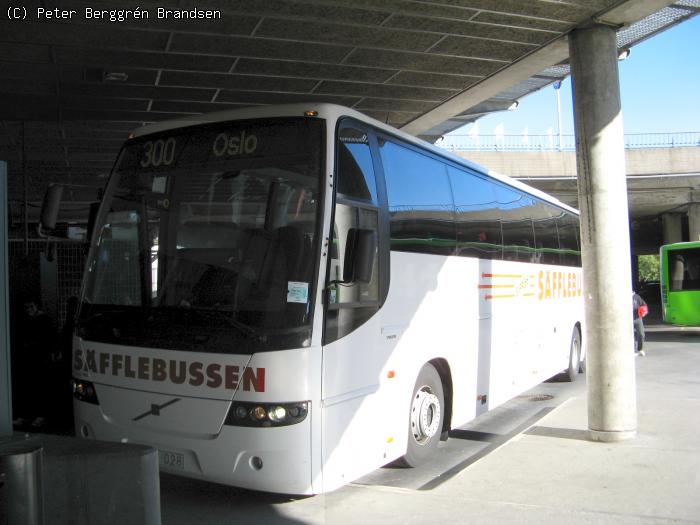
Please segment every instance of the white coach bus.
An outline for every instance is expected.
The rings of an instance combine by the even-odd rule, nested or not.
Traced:
[[[465,161],[352,110],[329,104],[249,108],[145,126],[127,141],[115,165],[95,221],[73,342],[73,363],[76,434],[84,438],[157,446],[163,471],[257,490],[296,494],[328,492],[396,459],[411,467],[426,461],[451,428],[456,428],[563,370],[573,379],[582,365],[582,283],[577,212],[551,197]]]

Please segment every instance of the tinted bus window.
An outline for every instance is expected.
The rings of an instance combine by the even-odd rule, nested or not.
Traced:
[[[557,221],[560,249],[560,264],[567,266],[581,266],[581,258],[579,236],[579,221],[574,215],[563,214]]]
[[[377,196],[371,154],[367,135],[364,131],[349,127],[344,127],[339,130],[339,139],[337,143],[338,151],[338,193],[352,199],[367,201],[377,204]]]
[[[503,259],[512,261],[529,262],[534,262],[534,235],[531,217],[535,204],[532,198],[515,190],[498,185],[495,189],[496,196],[501,218],[503,241]]]
[[[390,217],[391,250],[446,255],[453,255],[456,238],[452,195],[445,165],[439,161],[389,141],[380,141],[380,152],[386,179]]]
[[[559,244],[557,228],[557,221],[556,216],[561,214],[555,209],[542,203],[537,203],[533,209],[533,226],[535,238],[536,261],[543,264],[560,264],[560,259]]]
[[[500,224],[500,216],[492,183],[474,174],[449,166],[448,170],[454,197],[457,234],[457,247],[456,254],[465,257],[475,257],[487,259],[500,259],[502,255],[502,240]]]
[[[700,248],[692,248],[689,249],[669,251],[668,254],[669,265],[671,277],[670,282],[670,287],[671,291],[695,291],[700,290]]]
[[[301,347],[310,337],[316,280],[313,276],[318,258],[318,202],[322,177],[325,125],[321,120],[289,118],[228,122],[189,127],[133,139],[124,146],[95,225],[96,243],[91,250],[78,323],[86,339],[107,343],[188,351],[244,354]]]

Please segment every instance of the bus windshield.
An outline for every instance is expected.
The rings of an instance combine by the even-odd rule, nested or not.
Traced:
[[[166,349],[245,354],[310,345],[315,277],[317,271],[320,191],[324,126],[321,120],[288,118],[233,122],[177,129],[129,141],[120,155],[97,217],[77,326],[78,334],[87,340]]]

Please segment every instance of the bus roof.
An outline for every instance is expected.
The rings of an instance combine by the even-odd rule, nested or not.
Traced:
[[[700,247],[700,241],[687,241],[685,242],[673,243],[661,246],[662,249],[667,250],[676,250],[691,249]]]
[[[467,159],[460,157],[434,145],[370,117],[353,109],[339,105],[326,103],[304,103],[274,105],[254,106],[231,110],[189,116],[148,125],[135,129],[132,137],[138,137],[173,129],[229,121],[262,118],[306,116],[309,111],[317,111],[317,117],[333,121],[343,117],[351,117],[380,129],[405,141],[416,145],[442,157],[528,193],[538,198],[556,205],[570,212],[578,215],[578,211],[560,201],[554,197],[519,181],[488,169]]]

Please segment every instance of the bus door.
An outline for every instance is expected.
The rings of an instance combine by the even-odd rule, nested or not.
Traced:
[[[336,145],[336,194],[332,230],[329,234],[329,266],[326,287],[322,392],[323,404],[323,435],[324,485],[326,489],[378,466],[386,439],[381,440],[376,437],[385,434],[377,427],[384,421],[368,405],[384,406],[376,398],[390,349],[383,343],[379,315],[382,273],[387,271],[380,254],[387,248],[379,246],[381,217],[370,138],[366,129],[356,122],[340,123]],[[351,254],[363,241],[373,248],[371,267],[364,275],[350,274],[347,267],[352,259]],[[363,454],[355,455],[354,450],[362,450]]]

